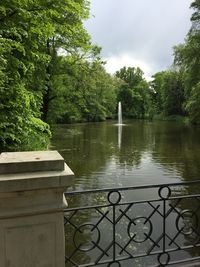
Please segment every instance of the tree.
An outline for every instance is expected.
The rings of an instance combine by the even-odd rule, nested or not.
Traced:
[[[0,5],[0,76],[1,80],[0,85],[0,146],[1,150],[10,150],[43,148],[47,146],[50,133],[48,125],[41,121],[41,116],[45,119],[48,109],[50,93],[52,89],[52,78],[54,71],[54,65],[57,59],[59,47],[64,49],[65,53],[71,54],[73,53],[80,57],[90,50],[91,45],[89,36],[83,26],[83,20],[87,18],[89,14],[89,2],[86,0],[78,0],[74,1],[70,0],[50,0],[46,1],[42,0],[31,1],[27,0],[5,0]]]
[[[1,79],[2,77],[0,88],[0,146],[1,150],[9,149],[14,150],[19,148],[24,149],[31,149],[33,140],[37,141],[34,145],[36,149],[38,146],[42,148],[46,147],[48,138],[50,134],[48,126],[42,122],[39,118],[38,106],[41,95],[36,91],[27,90],[27,85],[29,80],[32,75],[34,66],[37,65],[38,54],[34,48],[36,45],[35,39],[32,40],[31,25],[27,25],[28,11],[24,10],[22,1],[4,1],[4,4],[1,4],[0,9],[0,45]],[[39,60],[43,64],[48,60],[44,57]]]
[[[175,47],[174,49],[175,59],[175,65],[179,67],[184,73],[185,96],[186,100],[185,106],[188,113],[192,121],[196,123],[200,123],[200,108],[196,108],[200,106],[200,100],[197,96],[199,92],[200,72],[200,0],[195,0],[190,6],[195,10],[191,18],[192,26],[185,40],[185,43]]]
[[[195,124],[200,124],[200,105],[200,82],[193,86],[190,96],[189,100],[187,101],[186,110],[188,111],[190,118],[191,122]]]
[[[118,86],[119,84],[118,93],[118,100],[122,102],[123,110],[124,114],[129,117],[137,118],[141,118],[145,117],[145,112],[146,114],[145,107],[146,99],[148,92],[148,85],[144,78],[143,77],[143,73],[141,69],[140,68],[128,67],[129,68],[124,67],[123,68],[116,72],[115,76],[119,79]]]
[[[153,88],[154,92],[153,97],[155,105],[155,111],[157,114],[161,113],[166,116],[173,115],[184,115],[183,106],[184,100],[185,102],[184,95],[184,88],[182,78],[182,73],[180,72],[169,70],[170,71],[165,71],[156,73],[153,77],[154,79],[151,83],[151,87]]]
[[[54,88],[59,96],[51,101],[50,106],[48,121],[53,122],[65,122],[88,121],[99,121],[104,120],[108,117],[112,117],[116,106],[116,98],[115,87],[111,76],[107,73],[102,65],[100,61],[89,62],[85,60],[82,60],[81,64],[75,65],[68,64],[70,57],[63,57],[61,61],[63,65],[60,69],[68,69],[68,72],[56,77],[54,81]]]
[[[154,107],[154,112],[155,114],[159,114],[159,113],[163,112],[163,108],[162,93],[162,87],[165,74],[165,73],[163,70],[162,72],[158,72],[156,73],[152,76],[153,80],[150,82],[150,86],[152,89],[153,94],[152,95],[152,103]]]

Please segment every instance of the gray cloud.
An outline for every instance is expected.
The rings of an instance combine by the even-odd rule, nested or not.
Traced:
[[[92,17],[85,24],[88,31],[91,34],[93,42],[96,43],[102,47],[102,57],[108,60],[112,58],[119,59],[123,57],[123,55],[129,56],[133,60],[143,62],[151,68],[149,71],[148,75],[152,75],[154,72],[162,70],[170,66],[172,62],[172,47],[184,41],[184,39],[190,27],[190,18],[192,11],[189,7],[192,1],[193,0],[91,0],[91,13],[96,17]]]

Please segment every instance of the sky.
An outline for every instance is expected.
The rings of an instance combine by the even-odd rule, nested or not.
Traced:
[[[139,67],[143,70],[145,78],[149,81],[151,76],[157,72],[164,70],[170,67],[173,62],[173,46],[183,43],[191,25],[190,18],[193,11],[189,8],[192,0],[91,0],[91,16],[89,20],[85,22],[85,26],[92,38],[92,42],[102,47],[102,58],[107,62],[105,66],[106,70],[112,74],[124,66],[131,67]]]

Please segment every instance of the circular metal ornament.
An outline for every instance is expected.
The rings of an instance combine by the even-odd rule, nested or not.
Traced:
[[[121,200],[121,196],[120,192],[116,191],[110,191],[108,194],[107,198],[108,198],[109,203],[113,205],[117,205]]]
[[[144,242],[151,236],[153,228],[152,225],[151,221],[147,220],[147,218],[145,217],[137,217],[130,221],[128,226],[127,231],[129,238],[133,241],[137,243],[142,243]],[[132,234],[131,231],[131,227],[133,224],[133,227],[138,227],[138,225],[139,225],[141,224],[140,228],[144,230],[144,228],[147,229],[148,229],[148,233],[143,232],[144,238],[142,239],[137,239],[137,233]],[[147,221],[149,225],[149,227],[148,228],[144,227],[144,224],[145,226]],[[142,219],[145,222],[141,222]],[[138,222],[139,220],[139,224]],[[142,226],[143,224],[143,227]]]
[[[87,252],[93,250],[98,244],[100,240],[100,232],[96,225],[90,224],[83,224],[77,228],[74,234],[73,241],[75,246],[77,250],[84,252]],[[81,243],[81,237],[84,241],[88,242],[87,239],[88,234],[90,237],[95,234],[95,240],[90,240],[88,244],[87,242],[87,245]]]
[[[165,200],[169,199],[169,198],[171,195],[171,189],[167,186],[162,186],[164,187],[160,187],[158,191],[158,194],[161,199]]]
[[[197,214],[190,210],[183,210],[178,216],[176,220],[176,226],[179,232],[184,235],[186,236],[191,235],[194,233],[194,229],[197,229],[198,225],[198,218]]]
[[[165,267],[169,262],[170,261],[170,257],[169,253],[163,252],[165,253],[162,253],[158,255],[158,261],[161,267]]]

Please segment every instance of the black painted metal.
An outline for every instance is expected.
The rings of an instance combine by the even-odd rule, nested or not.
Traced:
[[[66,249],[66,267],[75,266],[79,267],[100,266],[112,267],[119,266],[168,266],[186,262],[200,260],[200,180],[191,182],[166,184],[158,185],[148,185],[122,188],[79,191],[65,193],[69,206],[65,213]],[[145,200],[141,197],[145,195]]]

